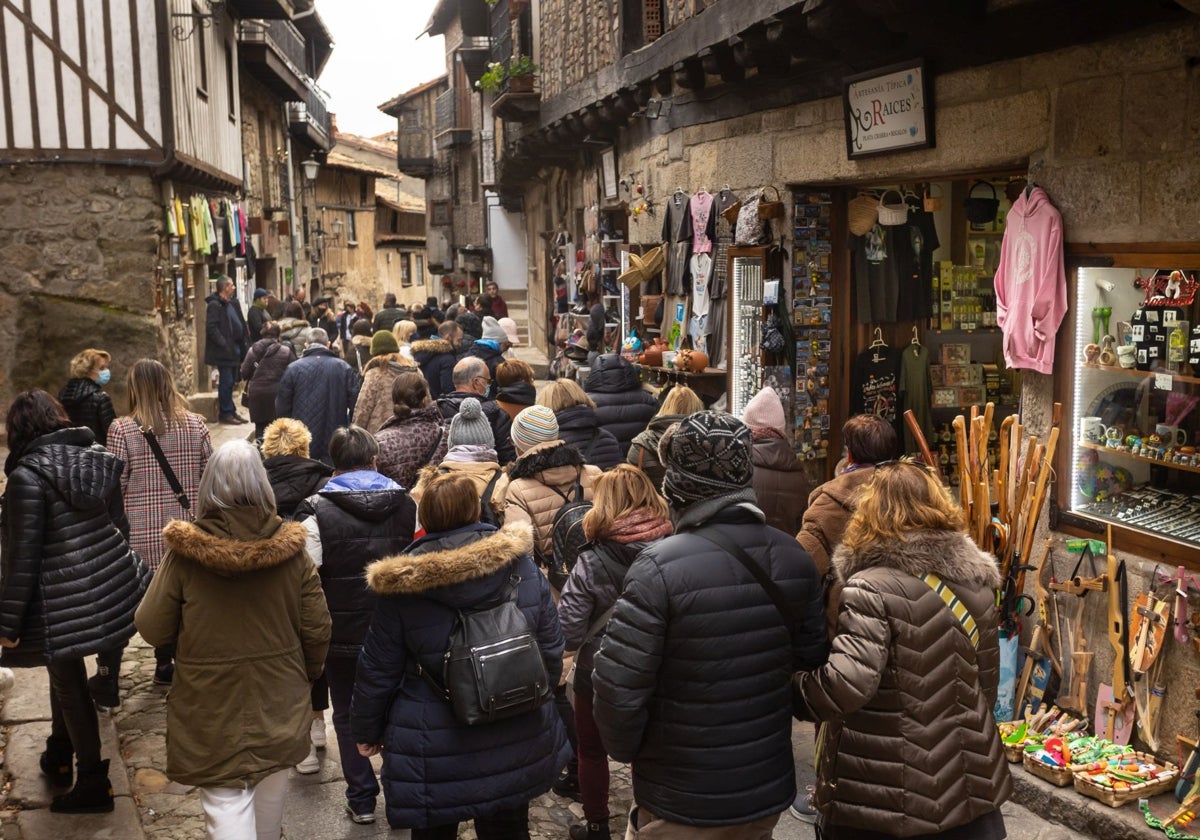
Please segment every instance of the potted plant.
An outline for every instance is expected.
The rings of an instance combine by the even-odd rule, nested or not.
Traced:
[[[488,63],[487,69],[476,83],[476,87],[484,92],[497,93],[506,87],[509,92],[532,92],[534,76],[539,69],[527,55],[518,55],[510,60],[507,66],[499,62]]]

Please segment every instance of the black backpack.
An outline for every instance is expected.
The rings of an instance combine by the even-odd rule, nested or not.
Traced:
[[[502,600],[471,610],[459,610],[443,657],[440,680],[421,663],[415,652],[408,648],[418,672],[436,692],[450,703],[456,720],[468,726],[490,723],[534,711],[554,695],[536,638],[517,602],[520,577],[514,570]]]
[[[549,558],[538,553],[538,561],[546,570],[547,577],[556,590],[561,591],[567,580],[583,547],[588,543],[583,531],[583,518],[592,507],[592,503],[585,500],[581,480],[577,478],[569,494],[552,487],[565,500],[554,516],[552,528],[552,554]]]

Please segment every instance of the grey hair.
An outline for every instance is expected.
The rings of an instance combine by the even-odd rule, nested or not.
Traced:
[[[356,425],[340,427],[333,433],[329,445],[329,453],[335,469],[341,471],[348,471],[356,468],[369,467],[373,458],[379,454],[379,445],[373,435],[365,429]]]
[[[198,487],[195,512],[198,519],[220,510],[236,508],[254,508],[264,518],[276,514],[275,497],[259,452],[249,441],[229,441],[214,451],[205,468]]]
[[[456,386],[468,384],[476,377],[484,375],[487,371],[486,363],[480,358],[471,356],[459,360],[453,369],[452,376],[452,384]]]
[[[461,328],[454,320],[448,320],[439,325],[437,332],[440,337],[448,340],[461,333]]]
[[[223,275],[216,280],[216,289],[218,293],[228,287],[232,285],[234,281],[227,275]]]
[[[307,345],[314,345],[329,346],[329,337],[327,331],[322,328],[313,328],[309,330]]]

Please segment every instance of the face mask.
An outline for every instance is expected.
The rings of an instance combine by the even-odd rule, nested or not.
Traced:
[[[111,379],[111,370],[105,369],[100,371],[97,378],[97,383],[102,386],[108,384]]]

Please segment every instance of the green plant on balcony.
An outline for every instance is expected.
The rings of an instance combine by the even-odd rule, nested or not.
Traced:
[[[532,84],[532,77],[539,69],[529,56],[522,54],[511,58],[507,66],[499,62],[489,62],[487,69],[476,83],[476,87],[484,92],[495,93],[502,89],[506,80],[529,80],[528,84]]]

